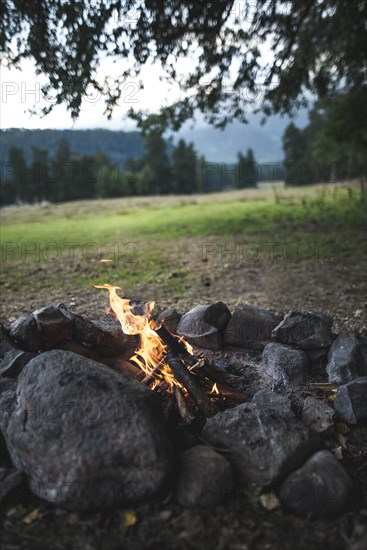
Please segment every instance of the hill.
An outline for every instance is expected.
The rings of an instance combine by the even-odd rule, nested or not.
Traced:
[[[11,146],[15,146],[23,149],[27,163],[30,163],[32,155],[32,146],[48,149],[50,157],[53,157],[59,140],[63,138],[69,142],[71,151],[83,155],[92,155],[97,152],[103,152],[108,155],[113,163],[118,163],[122,166],[126,157],[139,158],[144,154],[144,146],[140,133],[137,131],[126,132],[122,131],[112,131],[105,129],[69,130],[59,130],[51,129],[43,130],[37,129],[29,130],[12,128],[0,131],[0,162],[5,163],[8,157],[8,151]]]

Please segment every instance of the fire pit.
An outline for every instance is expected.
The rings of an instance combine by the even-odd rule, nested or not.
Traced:
[[[104,285],[98,288],[108,289],[110,302],[106,318],[91,322],[69,311],[64,305],[50,306],[22,316],[8,327],[1,327],[1,429],[9,454],[2,472],[4,497],[25,482],[37,496],[57,505],[78,510],[100,509],[170,496],[184,507],[204,508],[232,498],[238,488],[253,483],[266,506],[271,493],[274,501],[299,515],[334,516],[352,504],[355,492],[353,481],[341,464],[342,450],[338,442],[338,422],[353,426],[367,421],[367,343],[357,335],[333,335],[331,318],[318,313],[291,311],[283,316],[241,303],[232,314],[223,302],[197,306],[182,316],[170,310],[154,318],[154,304],[130,301],[120,296],[118,287]]]

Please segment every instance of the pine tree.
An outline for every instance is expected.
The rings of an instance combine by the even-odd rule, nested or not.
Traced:
[[[6,174],[6,178],[4,178],[3,186],[6,186],[6,192],[9,202],[26,200],[26,182],[27,168],[24,156],[23,150],[17,147],[13,146],[9,148],[8,157],[8,162],[11,174],[10,175]]]
[[[254,156],[253,150],[250,148],[248,148],[245,157],[240,151],[237,156],[238,169],[237,186],[238,188],[255,187],[259,179],[259,169]]]
[[[173,192],[177,194],[190,194],[196,192],[198,189],[198,177],[197,156],[193,144],[191,143],[187,145],[184,140],[181,139],[178,143],[172,154],[172,178]]]

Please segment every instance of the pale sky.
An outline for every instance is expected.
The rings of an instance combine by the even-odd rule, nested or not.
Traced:
[[[10,128],[45,129],[49,128],[64,129],[105,128],[113,130],[129,130],[135,128],[135,123],[125,116],[130,107],[156,112],[163,106],[175,102],[180,96],[179,85],[168,86],[167,82],[159,80],[164,73],[159,65],[146,64],[140,77],[144,84],[144,89],[139,89],[139,79],[130,78],[126,81],[119,106],[115,108],[111,121],[103,115],[104,107],[104,100],[100,97],[91,95],[88,99],[84,100],[79,118],[74,123],[65,106],[61,105],[55,107],[51,113],[43,118],[29,113],[35,106],[38,110],[47,105],[40,89],[41,85],[47,82],[46,77],[36,75],[33,62],[29,60],[22,60],[21,70],[9,69],[1,60],[0,65],[0,128]],[[102,82],[105,76],[118,76],[119,72],[123,72],[121,67],[110,58],[105,58],[98,70],[98,77]],[[244,13],[249,0],[237,0],[232,7],[231,18],[241,18]],[[177,69],[179,74],[188,74],[195,63],[191,58],[178,60]],[[267,61],[271,55],[270,45],[266,43],[261,46],[263,60]],[[134,11],[132,10],[130,23],[134,24]],[[208,125],[200,121],[196,127]],[[246,19],[242,19],[242,24],[246,24]]]
[[[119,106],[115,108],[111,120],[104,116],[104,100],[91,90],[90,97],[84,100],[81,113],[77,121],[73,122],[70,115],[64,105],[57,105],[50,114],[42,118],[28,112],[35,107],[39,109],[48,104],[42,95],[41,87],[46,81],[45,77],[36,75],[33,63],[28,60],[21,63],[22,70],[0,66],[1,96],[0,104],[1,128],[22,128],[33,129],[37,128],[78,129],[101,127],[116,130],[127,129],[133,129],[135,125],[134,121],[124,118],[129,108],[146,109],[156,112],[163,104],[168,104],[179,97],[179,89],[178,85],[170,87],[158,78],[163,74],[159,66],[148,65],[144,68],[140,77],[144,85],[143,90],[139,86],[139,79],[129,78],[125,83]],[[102,78],[106,75],[118,75],[117,64],[113,64],[111,60],[105,60],[98,74]],[[190,64],[189,60],[180,64],[183,71]]]

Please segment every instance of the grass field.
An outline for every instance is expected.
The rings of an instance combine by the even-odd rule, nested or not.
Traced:
[[[188,196],[125,198],[112,200],[84,201],[54,205],[27,205],[2,209],[1,214],[2,267],[0,280],[3,291],[25,295],[29,292],[46,293],[53,290],[77,292],[94,284],[107,282],[127,286],[132,290],[139,285],[156,285],[177,298],[186,293],[195,269],[204,279],[207,259],[213,270],[212,261],[216,251],[221,256],[216,270],[223,269],[223,242],[231,254],[231,246],[238,247],[237,256],[241,251],[240,264],[249,259],[243,255],[244,246],[251,246],[250,259],[262,261],[264,257],[264,245],[272,246],[273,259],[284,255],[284,245],[288,244],[288,260],[307,261],[314,257],[316,245],[319,254],[332,255],[335,260],[349,254],[362,255],[364,250],[364,230],[366,226],[366,195],[357,182],[342,186],[313,186],[291,189],[271,189],[231,191],[217,194]],[[101,264],[100,259],[113,260]]]

